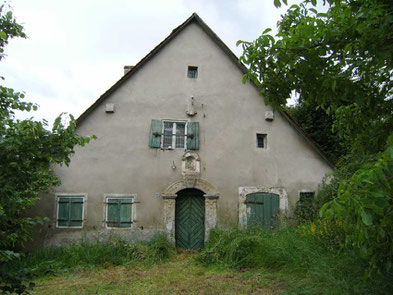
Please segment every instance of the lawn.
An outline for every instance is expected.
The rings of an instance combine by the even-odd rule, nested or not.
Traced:
[[[285,282],[281,279],[264,271],[236,270],[213,267],[206,267],[195,261],[195,253],[189,252],[184,252],[175,255],[165,262],[151,266],[109,266],[105,268],[94,268],[90,270],[81,270],[56,276],[42,278],[36,281],[36,287],[32,293],[37,295],[71,294],[170,294],[283,294],[285,287]]]

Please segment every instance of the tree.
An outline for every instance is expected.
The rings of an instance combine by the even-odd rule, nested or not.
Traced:
[[[393,224],[392,164],[391,157],[393,141],[388,139],[393,133],[393,0],[326,0],[327,12],[319,13],[315,8],[317,0],[305,0],[299,5],[292,5],[282,17],[278,25],[278,32],[276,36],[269,35],[270,29],[266,29],[259,38],[253,42],[239,41],[243,48],[242,62],[248,65],[249,71],[243,78],[243,82],[250,80],[257,85],[266,102],[272,104],[276,108],[283,108],[292,91],[296,91],[300,96],[300,102],[307,104],[315,103],[329,115],[333,114],[335,118],[333,126],[348,148],[348,153],[341,158],[336,172],[340,175],[338,190],[333,194],[338,197],[325,205],[321,212],[327,218],[340,218],[350,223],[345,228],[347,235],[347,245],[358,247],[364,257],[368,259],[371,267],[382,269],[390,269],[393,261],[393,252],[392,239]],[[281,0],[275,0],[275,6],[281,6]]]
[[[26,269],[16,273],[10,273],[5,265],[9,264],[22,255],[18,250],[30,237],[31,230],[35,224],[42,222],[42,219],[29,217],[25,214],[35,203],[39,198],[40,193],[47,192],[51,187],[60,183],[50,166],[54,164],[69,164],[76,145],[84,146],[93,137],[83,137],[75,133],[76,122],[70,114],[68,122],[63,114],[57,118],[53,125],[52,130],[48,130],[46,121],[39,122],[32,119],[20,120],[15,117],[15,111],[29,111],[37,109],[37,105],[23,101],[24,94],[0,85],[0,220],[0,269],[0,289],[4,292],[14,292],[21,293],[25,292],[27,287],[23,282],[29,280],[29,274]],[[0,59],[4,58],[4,48],[10,38],[19,37],[25,37],[22,26],[17,23],[10,10],[4,4],[0,6]]]
[[[317,142],[323,152],[332,163],[336,163],[340,156],[346,153],[343,140],[339,137],[337,133],[332,130],[335,119],[334,114],[328,115],[322,108],[318,108],[318,106],[315,102],[307,104],[303,102],[287,108],[288,111],[293,118],[300,124],[307,134]]]

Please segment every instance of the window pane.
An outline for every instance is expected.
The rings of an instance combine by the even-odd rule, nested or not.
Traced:
[[[163,144],[163,148],[165,148],[172,147],[172,143],[173,125],[175,123],[171,122],[164,122],[164,127]]]
[[[260,148],[265,148],[266,146],[265,147],[266,138],[266,134],[258,134],[256,135],[257,137],[257,147]]]
[[[191,78],[197,78],[198,72],[198,67],[193,66],[189,66],[188,69],[188,77]]]
[[[176,148],[184,148],[185,142],[185,123],[176,123]]]

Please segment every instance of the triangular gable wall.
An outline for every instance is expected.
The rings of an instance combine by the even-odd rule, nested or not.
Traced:
[[[237,66],[244,74],[249,70],[240,62],[238,58],[214,32],[196,13],[193,13],[186,21],[172,31],[170,35],[167,37],[143,58],[127,73],[93,103],[86,111],[81,114],[77,120],[77,125],[81,124],[84,119],[109,96],[125,82],[130,78],[145,64],[151,59],[172,40],[186,27],[193,22],[199,25],[202,29],[226,54]],[[332,168],[333,165],[324,154],[317,144],[288,113],[281,111],[279,112],[286,120],[311,146]],[[256,85],[251,82],[250,83],[256,87]]]

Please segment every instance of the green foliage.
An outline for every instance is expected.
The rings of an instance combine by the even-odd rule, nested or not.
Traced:
[[[347,244],[359,248],[363,257],[367,258],[373,268],[391,270],[393,261],[393,155],[393,135],[388,139],[388,148],[382,153],[380,153],[377,160],[373,162],[364,164],[352,177],[347,180],[342,181],[338,189],[338,196],[333,200],[325,204],[321,210],[321,215],[330,219],[343,219]]]
[[[12,12],[6,4],[1,4],[0,7],[0,62],[4,55],[4,49],[5,45],[7,45],[10,38],[18,37],[22,37],[25,38],[26,36],[23,30],[23,27],[19,24],[18,24],[13,16]]]
[[[238,269],[253,268],[259,272],[287,278],[296,273],[296,280],[291,284],[286,285],[286,294],[388,294],[393,287],[393,283],[391,279],[392,273],[388,272],[380,273],[367,281],[363,280],[363,274],[368,265],[351,249],[344,249],[338,252],[339,242],[343,238],[341,229],[343,225],[322,221],[318,223],[304,225],[297,227],[287,227],[272,231],[254,229],[250,230],[240,230],[236,229],[218,230],[212,232],[208,244],[197,257],[197,260],[207,265],[219,265]]]
[[[318,208],[316,204],[316,202],[314,198],[309,198],[301,200],[297,201],[296,206],[294,212],[296,219],[299,223],[302,223],[314,220],[318,214]]]
[[[44,221],[43,219],[27,217],[26,213],[37,201],[40,193],[46,192],[53,186],[59,184],[59,180],[51,168],[51,164],[69,164],[71,156],[74,152],[74,146],[78,145],[82,146],[94,137],[83,137],[75,133],[76,125],[74,118],[70,115],[68,121],[61,115],[55,121],[51,131],[47,129],[47,121],[39,122],[31,119],[19,120],[15,118],[15,111],[31,111],[37,109],[37,105],[23,101],[24,94],[1,85],[0,90],[0,225],[0,263],[9,263],[20,256],[16,249],[22,246],[29,238],[33,226]],[[11,11],[7,11],[5,5],[0,5],[0,60],[4,55],[4,47],[11,37],[25,37],[22,26],[16,23]],[[0,291],[22,293],[28,288],[22,282],[28,280],[27,269],[13,274],[6,272],[0,272]]]
[[[29,279],[71,271],[78,269],[86,269],[98,267],[107,267],[115,265],[134,266],[137,264],[149,265],[159,263],[171,257],[176,252],[173,246],[164,235],[157,235],[149,242],[128,242],[114,237],[105,241],[84,241],[60,247],[47,248],[30,253],[16,263],[6,265],[2,267],[5,270],[13,269],[16,271],[27,269],[31,270]]]
[[[239,41],[244,51],[241,61],[249,66],[249,71],[245,77],[258,85],[261,95],[265,96],[265,101],[278,108],[283,106],[293,90],[300,94],[300,102],[315,102],[329,113],[335,113],[336,118],[335,127],[339,135],[352,142],[352,146],[363,152],[381,150],[387,137],[393,130],[393,117],[391,111],[393,107],[393,82],[391,78],[393,66],[393,32],[391,28],[393,23],[393,2],[389,0],[335,0],[331,0],[327,13],[319,13],[307,4],[311,1],[306,1],[299,5],[292,5],[280,21],[278,34],[274,37],[265,31],[255,42]],[[373,134],[373,141],[368,140],[370,134]]]
[[[287,109],[290,114],[301,126],[306,133],[311,136],[311,138],[315,140],[323,152],[332,163],[336,163],[339,158],[347,152],[344,146],[344,140],[339,137],[337,133],[333,131],[333,127],[335,119],[334,114],[328,114],[314,102],[308,103],[307,104],[303,102],[290,107]]]
[[[348,247],[356,247],[370,264],[370,270],[383,270],[391,267],[393,254],[391,228],[392,220],[390,216],[393,207],[391,186],[389,150],[386,146],[386,141],[393,133],[393,36],[393,0],[326,0],[327,12],[320,13],[314,8],[317,0],[307,0],[298,5],[292,5],[282,17],[275,37],[265,30],[261,36],[253,42],[239,41],[244,51],[240,60],[249,67],[249,72],[243,77],[243,81],[249,80],[257,85],[266,102],[277,108],[283,108],[293,91],[298,92],[300,104],[321,108],[334,120],[333,127],[344,147],[344,154],[336,162],[336,169],[330,181],[325,183],[317,197],[316,209],[325,201],[332,201],[322,209],[323,217],[344,220]],[[275,5],[280,6],[282,1],[276,0]]]

